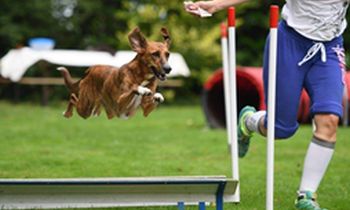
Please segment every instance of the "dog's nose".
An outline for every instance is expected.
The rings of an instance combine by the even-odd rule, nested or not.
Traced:
[[[170,73],[170,72],[172,69],[168,63],[167,63],[163,65],[163,69],[167,74]]]

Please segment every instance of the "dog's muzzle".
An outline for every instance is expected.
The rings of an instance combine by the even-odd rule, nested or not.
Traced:
[[[161,72],[157,70],[157,68],[153,66],[152,65],[151,69],[153,73],[156,77],[157,78],[162,81],[166,80],[166,74],[162,69]]]
[[[156,67],[152,66],[151,69],[153,73],[158,79],[162,81],[166,80],[166,74],[169,74],[172,69],[169,64],[164,64],[159,72],[159,69],[158,71]]]
[[[164,67],[162,67],[166,74],[169,74],[170,73],[172,69],[168,63],[167,63],[162,66]]]

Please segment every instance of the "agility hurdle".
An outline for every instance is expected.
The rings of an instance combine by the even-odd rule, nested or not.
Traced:
[[[229,88],[229,99],[225,101],[231,106],[228,119],[231,124],[228,134],[228,142],[230,146],[232,166],[232,178],[227,178],[223,176],[177,177],[150,177],[128,178],[109,178],[57,179],[0,179],[0,209],[26,209],[81,208],[120,207],[153,206],[162,206],[173,205],[178,206],[179,210],[184,210],[184,206],[188,204],[192,205],[198,203],[200,210],[204,210],[207,203],[216,203],[216,210],[223,210],[223,202],[240,202],[238,183],[239,176],[238,169],[238,156],[237,133],[236,81],[235,38],[235,32],[234,9],[232,6],[229,10],[229,50],[229,62],[227,65],[229,69],[229,84],[224,85]],[[274,129],[267,129],[272,131],[268,134],[268,142],[267,193],[266,208],[273,210],[273,160],[274,154],[273,147]],[[272,30],[273,36],[277,39],[276,27],[276,23]],[[278,9],[274,8],[273,13],[278,15]],[[275,123],[268,122],[268,128]],[[272,64],[272,70],[276,67]],[[272,52],[275,57],[276,51]],[[277,21],[278,16],[273,20]],[[267,111],[271,114],[270,110]]]
[[[216,210],[223,210],[223,202],[232,202],[232,198],[235,192],[237,182],[224,176],[206,176],[201,177],[149,177],[127,178],[105,178],[83,179],[0,179],[0,209],[42,209],[65,208],[90,208],[113,207],[159,206],[175,205],[184,210],[184,204],[199,204],[201,210],[205,208],[205,203],[216,203]]]
[[[273,210],[274,208],[273,200],[274,196],[274,152],[275,130],[275,111],[276,89],[276,77],[277,55],[277,32],[279,12],[279,7],[273,4],[270,8],[270,38],[269,53],[269,57],[268,94],[268,107],[267,114],[268,112],[267,127],[267,173],[266,177],[267,182],[266,189],[266,210]]]
[[[239,180],[238,144],[237,143],[237,93],[236,70],[236,66],[235,27],[235,7],[229,7],[228,10],[227,27],[225,23],[222,23],[220,27],[221,31],[222,62],[223,67],[224,89],[225,110],[226,124],[227,136],[228,148],[231,153],[232,171],[232,176],[234,180]],[[237,189],[233,199],[235,203],[240,203],[240,192],[239,185],[237,185]]]
[[[234,179],[239,180],[238,152],[237,137],[237,93],[236,70],[236,54],[235,19],[235,10],[233,6],[228,9],[228,41],[225,25],[221,25],[221,39],[223,63],[225,105],[226,113],[226,123],[228,139],[228,143],[231,154],[232,162],[232,173]],[[274,176],[274,161],[275,115],[276,80],[277,42],[277,30],[279,14],[279,7],[273,4],[270,8],[270,35],[269,58],[269,70],[268,93],[268,121],[267,126],[268,130],[267,137],[267,155],[266,178],[266,210],[273,210]],[[234,200],[236,202],[240,202],[240,189],[238,184]]]
[[[236,138],[236,130],[229,134],[229,139],[231,154],[233,178],[228,178],[224,176],[199,176],[177,177],[161,177],[95,178],[53,179],[0,179],[0,209],[46,209],[69,208],[88,208],[121,207],[158,206],[177,206],[179,210],[184,210],[186,205],[194,205],[198,204],[200,210],[204,210],[207,204],[214,203],[217,210],[223,210],[223,206],[224,202],[239,202],[238,177],[238,158],[237,141],[230,138]],[[234,8],[229,8],[229,22],[234,22]],[[234,25],[230,25],[229,34],[234,40]],[[230,63],[230,67],[235,68],[235,63]],[[231,56],[235,56],[230,46]],[[235,100],[229,103],[236,104]],[[232,123],[234,128],[236,123]],[[233,113],[237,112],[234,108]],[[235,82],[232,83],[235,87]]]

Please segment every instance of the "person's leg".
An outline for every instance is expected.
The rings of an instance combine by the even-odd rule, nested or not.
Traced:
[[[303,192],[307,191],[316,192],[321,180],[324,175],[328,165],[332,157],[336,140],[336,131],[339,120],[338,116],[331,114],[316,114],[314,119],[316,126],[316,131],[315,131],[305,157],[304,168],[300,186],[299,191]]]
[[[326,46],[327,50],[327,60],[326,64],[321,61],[316,62],[313,67],[308,73],[305,84],[310,96],[312,102],[311,111],[316,127],[311,141],[305,157],[302,177],[299,189],[299,201],[297,201],[296,206],[302,209],[303,206],[312,205],[312,201],[305,199],[309,196],[315,194],[332,158],[336,141],[336,133],[339,119],[342,115],[342,104],[343,86],[342,79],[343,75],[342,62],[343,60],[341,52],[334,49],[342,49],[335,46]],[[319,209],[317,202],[314,209]]]
[[[314,118],[316,129],[310,143],[305,157],[303,171],[300,185],[299,189],[297,193],[298,197],[295,204],[298,209],[322,210],[321,209],[316,201],[316,192],[322,179],[324,176],[334,152],[334,150],[336,139],[336,131],[339,120],[338,116],[331,114],[316,114]]]
[[[276,90],[276,114],[275,135],[276,139],[284,139],[288,138],[294,134],[298,128],[297,115],[299,107],[301,92],[303,88],[303,83],[308,69],[311,65],[306,64],[302,66],[298,66],[298,62],[302,59],[305,54],[305,50],[307,50],[312,42],[309,40],[301,36],[290,27],[286,26],[285,22],[281,22],[279,27],[278,38],[277,61]],[[265,47],[264,56],[264,69],[263,76],[264,82],[265,104],[268,100],[268,82],[269,40],[268,40]],[[247,121],[247,126],[263,135],[266,135],[267,114],[265,114],[264,118],[260,118],[258,122],[258,128],[254,128],[254,126],[250,126],[249,118]],[[260,115],[257,112],[256,115]],[[256,124],[256,121],[252,121]]]
[[[307,45],[296,34],[290,35],[290,28],[286,26],[284,22],[281,22],[278,31],[277,67],[276,84],[276,112],[275,137],[279,139],[287,138],[293,135],[298,128],[297,115],[300,97],[303,86],[303,83],[307,67],[307,65],[299,68],[297,64],[304,55],[305,49],[307,49]],[[244,157],[248,149],[252,133],[256,132],[262,135],[266,135],[266,111],[261,111],[255,112],[255,108],[247,106],[241,110],[239,118],[238,133],[239,152],[240,157]],[[265,104],[267,101],[268,70],[269,50],[269,38],[268,38],[265,46],[264,57],[263,76],[264,82]]]

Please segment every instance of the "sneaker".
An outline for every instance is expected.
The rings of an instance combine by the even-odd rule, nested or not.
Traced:
[[[239,115],[238,134],[238,138],[239,156],[240,158],[244,157],[248,151],[250,143],[250,140],[253,134],[253,132],[248,130],[248,129],[246,126],[245,122],[247,118],[256,112],[256,110],[254,107],[250,106],[246,106],[242,109],[241,110]]]
[[[320,208],[319,204],[316,201],[316,194],[310,191],[306,191],[306,192],[298,194],[298,198],[296,199],[295,204],[296,209],[301,210],[328,210],[326,209]]]

